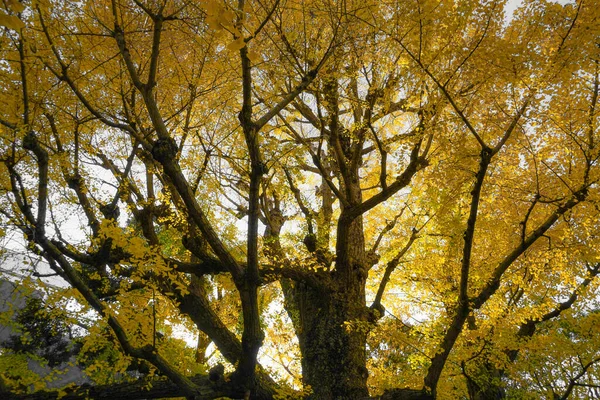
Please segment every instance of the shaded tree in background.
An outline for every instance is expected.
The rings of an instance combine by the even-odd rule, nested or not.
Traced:
[[[16,352],[26,353],[40,356],[47,361],[50,367],[54,367],[60,364],[68,361],[71,356],[75,354],[76,350],[73,343],[68,339],[72,338],[71,333],[64,321],[44,308],[44,304],[42,299],[32,297],[27,299],[25,307],[17,313],[15,321],[22,331],[16,335],[12,335],[2,346]]]

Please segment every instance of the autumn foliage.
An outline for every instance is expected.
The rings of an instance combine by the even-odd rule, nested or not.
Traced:
[[[592,398],[600,392],[600,317],[598,300],[600,139],[598,101],[600,86],[600,4],[595,0],[564,2],[526,0],[511,14],[504,1],[442,0],[206,0],[6,0],[0,8],[0,215],[2,235],[48,265],[70,288],[49,290],[43,304],[78,326],[79,360],[94,385],[60,391],[72,397],[309,399],[411,399]],[[6,350],[0,353],[0,389],[19,397],[53,398],[41,380],[29,387],[4,367],[17,353]],[[196,349],[180,339],[186,333],[198,339]],[[40,288],[45,284],[41,278],[22,283]]]

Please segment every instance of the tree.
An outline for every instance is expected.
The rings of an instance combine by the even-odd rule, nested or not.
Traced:
[[[73,353],[72,344],[68,342],[69,334],[68,327],[65,322],[47,313],[43,306],[42,300],[38,298],[27,299],[25,308],[19,312],[16,318],[16,322],[23,326],[24,332],[19,335],[12,335],[4,346],[12,349],[16,352],[30,353],[34,354],[39,351],[40,356],[48,360],[48,365],[52,367],[67,361]]]
[[[311,0],[219,1],[18,1],[10,0],[2,11],[2,58],[2,213],[6,227],[22,231],[28,250],[46,260],[52,269],[75,289],[81,302],[97,313],[97,327],[108,326],[124,358],[145,360],[169,380],[152,381],[148,392],[128,383],[71,390],[71,396],[188,397],[194,399],[304,397],[317,399],[368,398],[370,393],[385,399],[525,397],[580,398],[598,388],[599,338],[592,328],[597,319],[598,229],[598,111],[600,29],[596,1],[562,4],[527,0],[508,22],[502,1],[404,1],[400,2]],[[225,375],[221,367],[196,376],[157,340],[157,322],[168,325],[175,321],[204,333],[200,353],[210,340],[233,369]],[[301,379],[291,363],[298,352]],[[268,369],[291,379],[274,379]]]

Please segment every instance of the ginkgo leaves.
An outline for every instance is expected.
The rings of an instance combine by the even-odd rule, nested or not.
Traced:
[[[227,45],[227,49],[232,52],[235,52],[245,47],[246,43],[243,37],[239,37],[232,42]]]
[[[181,278],[172,265],[168,264],[160,246],[151,246],[140,236],[136,235],[135,230],[130,227],[125,229],[118,226],[115,221],[106,219],[101,223],[96,243],[104,243],[108,239],[111,246],[118,251],[123,253],[125,256],[121,266],[117,269],[127,269],[129,265],[133,270],[130,277],[133,281],[122,281],[120,290],[125,293],[135,281],[143,281],[147,285],[155,287],[158,281],[167,277],[172,283],[172,290],[177,290],[180,295],[184,295],[188,292],[186,280]],[[100,280],[100,276],[96,273],[96,278]]]
[[[0,28],[1,26],[17,31],[25,27],[25,25],[22,20],[18,17],[13,15],[7,15],[1,12],[0,13]]]
[[[227,44],[226,48],[229,52],[234,53],[245,47],[250,39],[250,37],[245,37],[243,31],[248,29],[244,29],[244,23],[248,21],[243,16],[249,12],[248,6],[244,11],[236,10],[232,10],[222,3],[213,0],[203,4],[207,14],[206,21],[210,29],[218,33],[229,32],[235,39]],[[261,60],[260,54],[253,50],[248,50],[246,55],[251,62],[255,63]]]
[[[25,7],[20,1],[16,0],[7,0],[5,3],[6,7],[10,10],[16,13],[20,13],[24,11]]]
[[[5,27],[12,30],[18,31],[26,26],[22,18],[24,12],[26,9],[25,5],[20,0],[7,0],[4,2],[5,10],[0,11],[0,27]],[[48,9],[50,6],[49,0],[34,0],[30,3],[32,8]]]
[[[212,29],[222,29],[225,27],[230,27],[235,23],[236,13],[225,5],[224,3],[216,0],[211,0],[209,1],[203,2],[202,6],[206,12],[206,21]]]
[[[223,2],[219,2],[215,0],[204,2],[203,5],[207,15],[205,21],[211,30],[220,31],[225,30],[237,38],[236,41],[242,40],[241,42],[232,46],[230,50],[234,51],[244,47],[243,32],[239,31],[243,23],[243,12],[238,10],[235,11],[227,7]]]
[[[256,63],[262,60],[262,56],[257,52],[252,50],[250,50],[247,52],[247,56],[251,62]]]

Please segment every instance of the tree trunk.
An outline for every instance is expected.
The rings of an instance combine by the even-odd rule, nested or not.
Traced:
[[[481,386],[471,380],[467,380],[467,386],[470,400],[501,400],[506,398],[506,393],[504,389],[496,384],[490,384],[487,386]]]
[[[372,314],[366,306],[365,287],[367,273],[364,264],[364,235],[362,229],[362,216],[351,223],[348,232],[349,247],[345,265],[337,264],[333,272],[323,272],[333,278],[330,290],[320,289],[299,283],[288,282],[283,285],[287,311],[292,318],[299,341],[302,358],[303,382],[312,389],[311,399],[327,400],[332,399],[358,399],[368,397],[367,381],[368,373],[366,366],[366,339],[371,326]]]
[[[366,324],[356,323],[365,319],[364,299],[348,298],[347,293],[340,291],[325,292],[305,285],[289,283],[285,285],[286,305],[294,321],[302,355],[303,383],[311,387],[313,399],[336,399],[363,398],[368,396],[367,385],[366,351],[365,347],[368,330]]]
[[[366,358],[366,339],[374,321],[374,315],[366,305],[365,288],[368,272],[362,214],[353,214],[348,211],[362,203],[362,194],[359,171],[362,157],[363,139],[359,134],[356,138],[339,122],[339,84],[337,79],[330,77],[324,80],[322,93],[328,117],[328,150],[333,174],[338,179],[341,214],[337,222],[335,266],[331,272],[328,265],[322,273],[329,284],[327,290],[299,283],[282,282],[287,310],[292,319],[299,342],[302,358],[303,382],[312,389],[311,399],[327,400],[332,399],[360,399],[368,397]],[[318,245],[323,252],[329,252],[330,224],[333,199],[328,187],[322,194],[324,219],[318,226]],[[322,187],[327,186],[326,181],[331,178],[329,171],[323,175]]]

